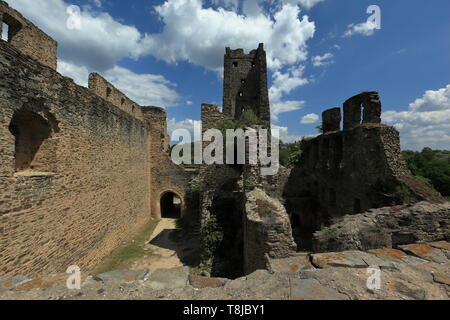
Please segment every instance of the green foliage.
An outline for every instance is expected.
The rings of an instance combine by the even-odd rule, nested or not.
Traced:
[[[258,125],[259,123],[259,119],[257,115],[250,109],[246,108],[246,109],[242,114],[238,122],[243,126],[245,127]]]
[[[179,229],[182,236],[188,236],[192,232],[195,227],[195,225],[199,223],[200,215],[200,202],[201,198],[200,185],[200,178],[198,170],[191,180],[185,194],[186,207],[185,214],[181,218],[176,221],[177,229]]]
[[[281,142],[280,145],[280,163],[282,166],[289,167],[293,165],[299,161],[302,152],[300,148],[300,144],[297,142],[286,144],[285,144]]]
[[[446,200],[450,202],[450,196],[446,196],[446,198],[445,196]]]
[[[244,129],[248,127],[254,126],[259,124],[259,119],[257,115],[250,109],[248,109],[243,112],[241,116],[238,120],[232,119],[226,119],[219,122],[215,127],[217,129],[221,131],[224,136],[225,136],[227,128],[228,129],[236,130],[240,129]]]
[[[278,209],[269,202],[270,201],[264,200],[256,200],[257,208],[256,210],[259,215],[264,218],[272,216],[273,212]]]
[[[401,184],[402,185],[397,185],[395,188],[394,194],[399,198],[404,199],[408,199],[412,197],[414,197],[413,196],[410,189],[405,185]]]
[[[201,228],[202,248],[202,260],[207,261],[213,258],[220,244],[223,240],[224,234],[222,229],[219,224],[216,216],[212,214],[204,221]]]
[[[152,250],[146,250],[145,246],[157,225],[158,225],[159,221],[152,220],[144,226],[138,233],[136,237],[120,247],[116,249],[110,254],[98,265],[97,265],[90,274],[95,275],[115,270],[128,269],[131,267],[133,262],[142,257],[147,257],[156,256]]]
[[[429,148],[424,148],[421,152],[407,151],[403,151],[402,153],[407,163],[410,170],[412,171],[413,175],[421,181],[431,186],[432,186],[444,196],[450,196],[450,151],[437,150],[433,150]]]
[[[325,238],[330,241],[334,241],[338,239],[339,238],[339,234],[338,233],[335,229],[327,227],[322,227],[321,230],[322,233]]]

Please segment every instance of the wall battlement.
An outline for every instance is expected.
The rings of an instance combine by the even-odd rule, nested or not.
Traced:
[[[57,42],[24,17],[17,11],[12,8],[4,1],[0,0],[0,36],[2,33],[4,24],[8,25],[8,42],[15,47],[35,60],[56,71],[57,65]]]
[[[129,98],[104,78],[97,73],[91,73],[89,76],[88,86],[95,94],[131,115],[132,115],[138,119],[143,120],[142,107],[138,104]]]

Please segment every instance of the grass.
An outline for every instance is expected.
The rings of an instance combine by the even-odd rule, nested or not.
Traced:
[[[148,257],[156,255],[150,250],[144,250],[144,245],[146,244],[157,225],[158,225],[159,221],[152,220],[141,228],[136,236],[123,245],[114,250],[111,254],[104,259],[98,266],[93,269],[92,274],[95,275],[110,271],[128,269],[132,263],[134,261],[139,258],[147,256]]]

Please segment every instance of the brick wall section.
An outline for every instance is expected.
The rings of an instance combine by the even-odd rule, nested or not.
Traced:
[[[33,275],[45,273],[62,272],[71,264],[76,264],[85,270],[90,268],[150,219],[150,193],[149,124],[133,117],[99,97],[90,90],[76,85],[72,80],[44,67],[6,42],[0,42],[0,172],[0,275],[19,274]],[[15,173],[15,138],[9,127],[14,114],[20,110],[35,113],[50,123],[51,135],[41,147],[45,161],[40,161],[36,168]]]
[[[18,12],[12,8],[4,1],[0,0],[0,35],[2,30],[2,22],[8,24],[9,28],[9,39],[10,44],[37,61],[50,68],[56,71],[57,65],[57,42],[47,35],[32,23],[26,19]]]
[[[111,103],[122,110],[138,119],[143,120],[144,116],[140,105],[130,99],[100,75],[96,73],[90,73],[89,78],[88,87],[96,94],[105,100]]]
[[[152,193],[151,205],[152,217],[156,219],[161,219],[161,214],[160,201],[162,196],[167,192],[172,192],[179,196],[182,201],[181,213],[184,214],[185,204],[185,194],[189,181],[189,176],[181,167],[173,163],[168,152],[169,148],[169,137],[167,134],[167,115],[164,109],[157,107],[143,107],[143,112],[144,116],[150,124],[149,130],[152,138],[149,148],[150,152],[151,169],[151,182],[150,182]]]

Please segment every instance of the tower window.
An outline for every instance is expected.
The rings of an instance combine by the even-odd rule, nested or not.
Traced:
[[[243,92],[239,92],[239,97],[243,97]]]
[[[238,67],[238,62],[233,62],[233,67],[236,67],[234,68]]]
[[[5,23],[2,23],[2,30],[1,39],[4,41],[9,41],[9,25]]]
[[[121,104],[122,106],[125,102],[125,99],[123,97],[121,100]]]
[[[108,99],[110,97],[112,93],[112,89],[108,87],[107,90],[106,94],[107,96]]]
[[[241,84],[247,83],[246,82],[246,80],[245,79],[241,79]]]

